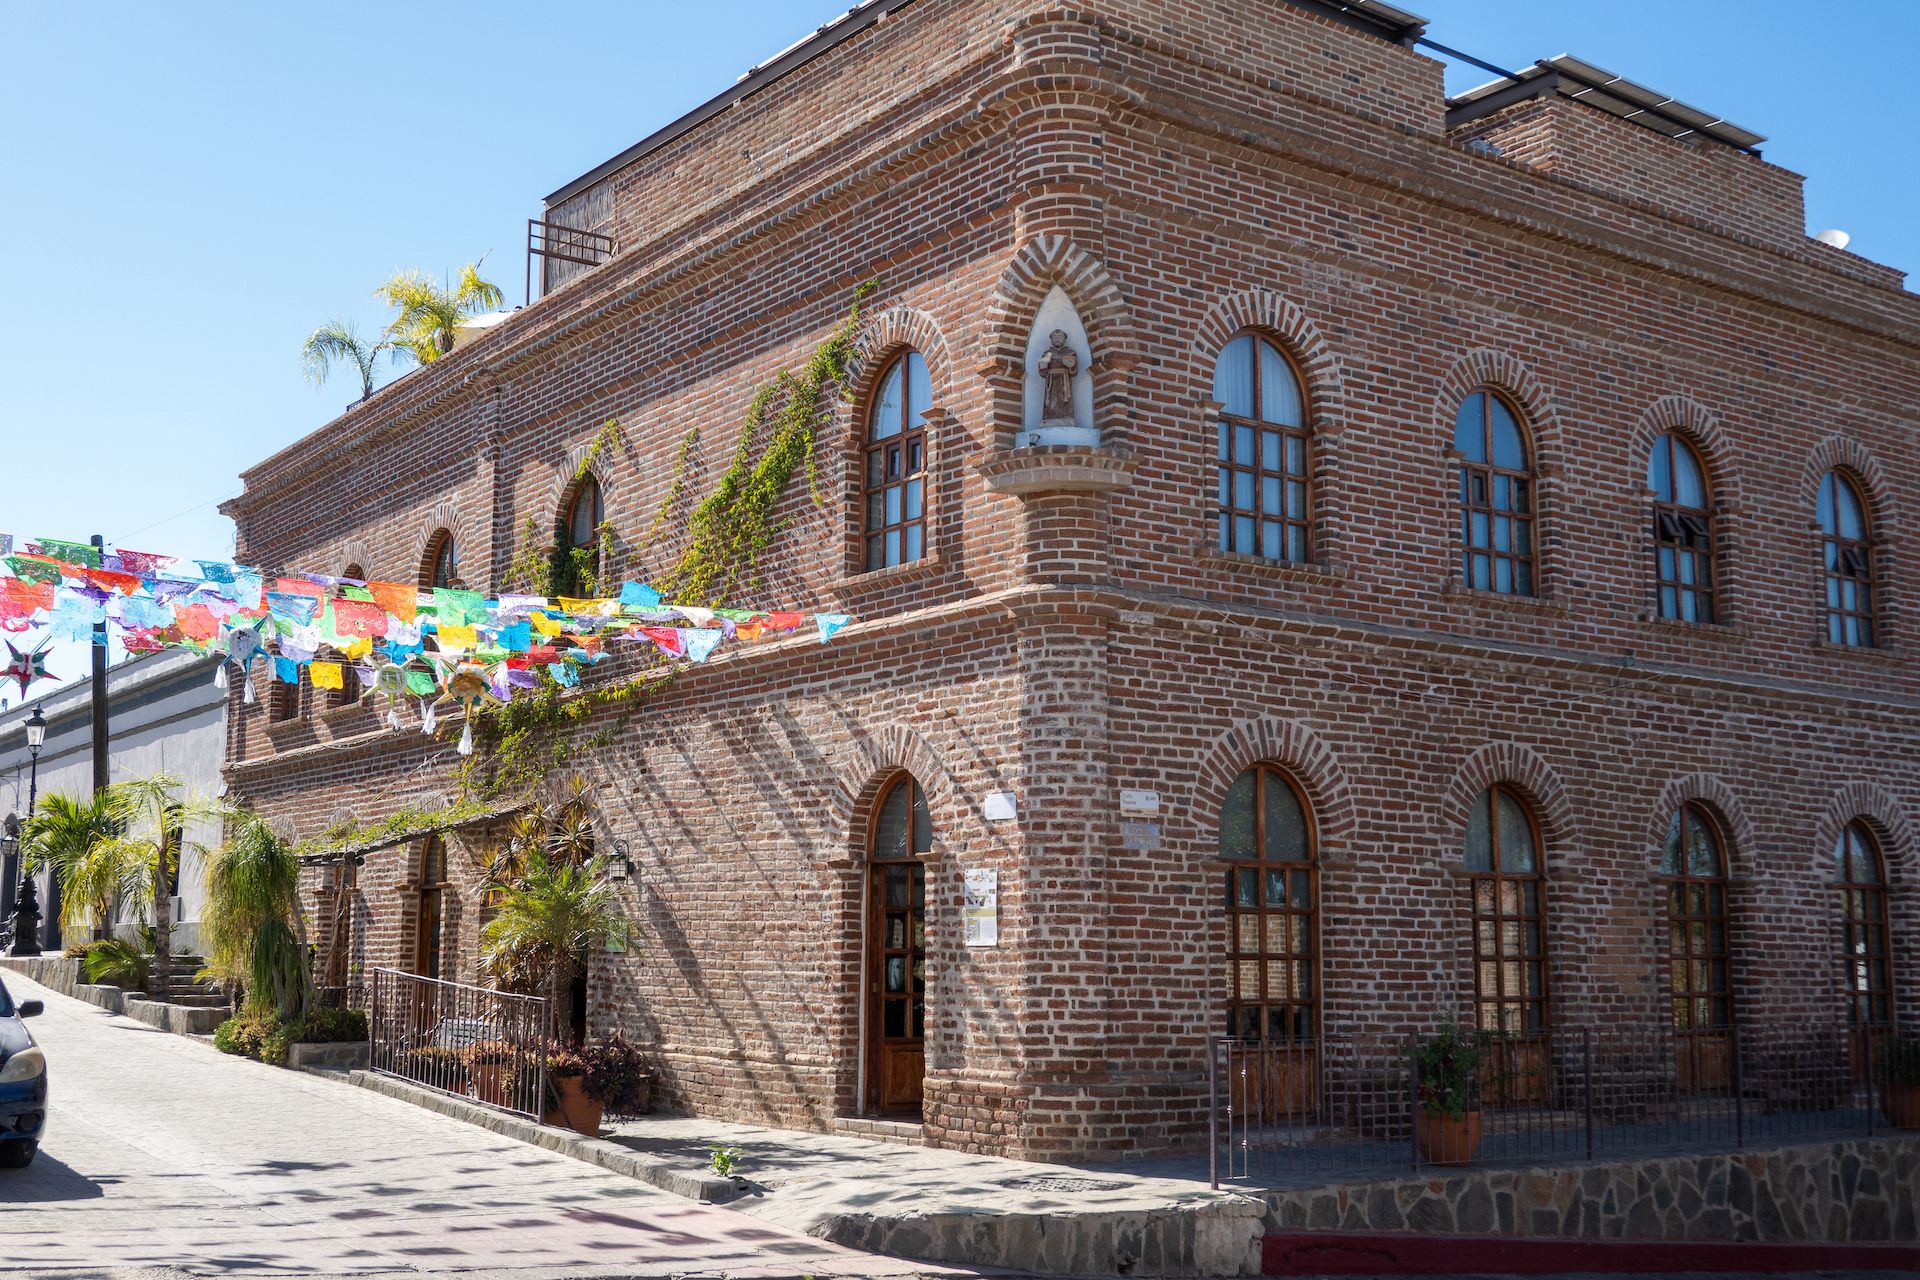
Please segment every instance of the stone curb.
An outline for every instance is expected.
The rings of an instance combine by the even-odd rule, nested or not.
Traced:
[[[344,1076],[350,1083],[522,1142],[526,1142],[700,1202],[718,1204],[737,1197],[742,1189],[731,1179],[685,1171],[658,1159],[641,1155],[615,1143],[548,1126],[477,1103],[460,1099],[370,1071],[355,1070]]]

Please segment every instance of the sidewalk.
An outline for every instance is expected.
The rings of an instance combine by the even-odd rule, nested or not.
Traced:
[[[693,1198],[713,1201],[777,1227],[861,1250],[927,1262],[1058,1276],[1221,1277],[1259,1274],[1265,1204],[1255,1197],[1210,1190],[1205,1182],[1154,1176],[1148,1167],[1077,1169],[836,1135],[780,1130],[686,1117],[649,1117],[608,1123],[599,1139],[589,1139],[386,1076],[354,1072],[354,1083]],[[744,1153],[733,1186],[713,1176],[707,1163],[711,1146],[733,1146]]]
[[[748,1189],[728,1206],[793,1230],[870,1251],[970,1266],[1007,1268],[1055,1275],[1222,1276],[1257,1273],[1264,1204],[1256,1198],[1211,1190],[1205,1182],[1154,1176],[1155,1170],[1105,1166],[1093,1169],[1034,1163],[854,1137],[783,1130],[682,1117],[622,1120],[603,1127],[603,1138],[690,1171],[706,1168],[710,1146],[733,1146],[744,1152],[738,1172]]]

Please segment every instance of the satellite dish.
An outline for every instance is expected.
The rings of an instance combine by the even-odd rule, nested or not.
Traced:
[[[1819,231],[1813,238],[1817,241],[1840,250],[1845,250],[1850,243],[1851,235],[1843,230],[1833,229]]]

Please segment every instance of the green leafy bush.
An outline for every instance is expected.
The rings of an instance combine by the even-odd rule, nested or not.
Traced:
[[[253,1058],[275,1065],[285,1063],[289,1041],[284,1029],[277,1019],[253,1013],[243,1013],[224,1022],[216,1029],[214,1036],[215,1047],[224,1053]]]
[[[1413,1050],[1420,1104],[1429,1117],[1459,1119],[1478,1106],[1481,1067],[1485,1056],[1485,1036],[1449,1021],[1439,1032],[1421,1040]]]
[[[367,1016],[365,1010],[347,1009],[320,1008],[311,1010],[299,1026],[292,1042],[315,1044],[357,1042],[367,1041],[368,1035]]]

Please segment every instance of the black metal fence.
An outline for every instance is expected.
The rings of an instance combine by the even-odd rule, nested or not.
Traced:
[[[1490,1038],[1472,1087],[1470,1157],[1473,1166],[1561,1163],[1703,1153],[1873,1134],[1888,1127],[1881,1113],[1888,1080],[1871,1029],[1768,1027],[1689,1033],[1658,1026],[1559,1029],[1538,1036]],[[1453,1162],[1460,1153],[1440,1141],[1442,1127],[1422,1112],[1412,1036],[1351,1035],[1298,1044],[1270,1044],[1215,1038],[1209,1043],[1210,1161],[1213,1184],[1238,1180],[1280,1186],[1395,1176]]]
[[[393,969],[371,969],[367,1001],[372,1069],[455,1096],[468,1097],[539,1121],[545,1110],[548,1012],[546,999],[431,979]]]

